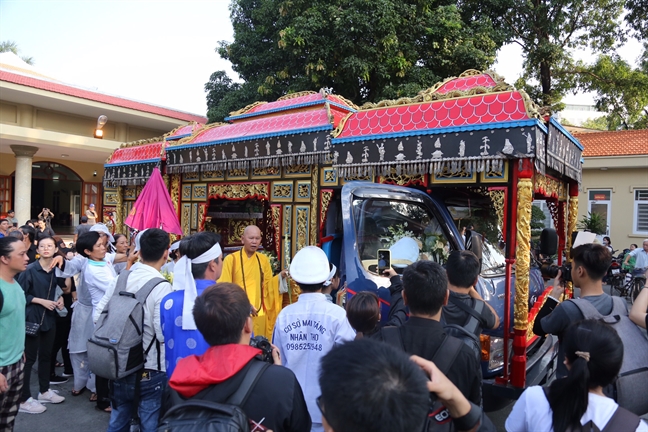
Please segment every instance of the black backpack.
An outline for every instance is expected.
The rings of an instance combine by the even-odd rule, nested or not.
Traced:
[[[171,391],[172,406],[164,415],[159,423],[158,432],[250,432],[250,427],[248,417],[242,409],[256,383],[269,364],[258,360],[253,360],[239,388],[223,403],[212,402],[206,399],[215,386],[210,386],[191,398],[186,400],[182,399],[176,391]]]
[[[485,306],[485,302],[472,299],[472,307],[467,305],[459,299],[450,295],[449,301],[460,309],[468,314],[468,318],[463,326],[455,324],[447,324],[442,313],[441,322],[444,328],[446,334],[459,339],[471,349],[478,361],[481,361],[481,345],[479,336],[481,331],[479,331],[481,323],[481,314]]]

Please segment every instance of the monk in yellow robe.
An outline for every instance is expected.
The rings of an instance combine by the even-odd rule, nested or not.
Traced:
[[[242,238],[243,246],[240,250],[227,256],[223,261],[222,275],[217,282],[233,282],[244,289],[252,306],[254,330],[254,335],[261,335],[271,340],[275,321],[282,307],[282,297],[279,292],[280,278],[284,278],[287,273],[284,269],[279,275],[273,276],[271,265],[267,256],[257,251],[262,239],[261,231],[257,226],[251,225],[245,228]]]

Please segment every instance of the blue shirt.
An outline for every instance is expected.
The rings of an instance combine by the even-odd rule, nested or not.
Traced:
[[[210,347],[203,337],[199,330],[182,330],[182,314],[184,299],[184,291],[174,291],[163,298],[160,307],[160,311],[161,327],[163,332],[165,343],[165,363],[167,376],[170,378],[179,360],[190,355],[201,355]],[[201,295],[206,288],[217,283],[212,280],[196,280],[197,295]]]

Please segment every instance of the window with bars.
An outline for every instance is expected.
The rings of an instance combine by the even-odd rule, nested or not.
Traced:
[[[648,234],[648,189],[638,189],[634,191],[634,219],[633,228],[634,234]]]

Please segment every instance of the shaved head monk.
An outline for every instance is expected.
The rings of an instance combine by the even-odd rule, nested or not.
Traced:
[[[247,295],[252,307],[254,330],[254,335],[262,335],[271,340],[275,320],[281,308],[282,298],[279,292],[280,279],[286,276],[285,269],[278,275],[274,277],[268,256],[256,251],[262,244],[262,232],[255,224],[245,227],[242,237],[243,246],[240,250],[229,255],[224,259],[222,273],[218,282],[232,282],[243,288]]]

